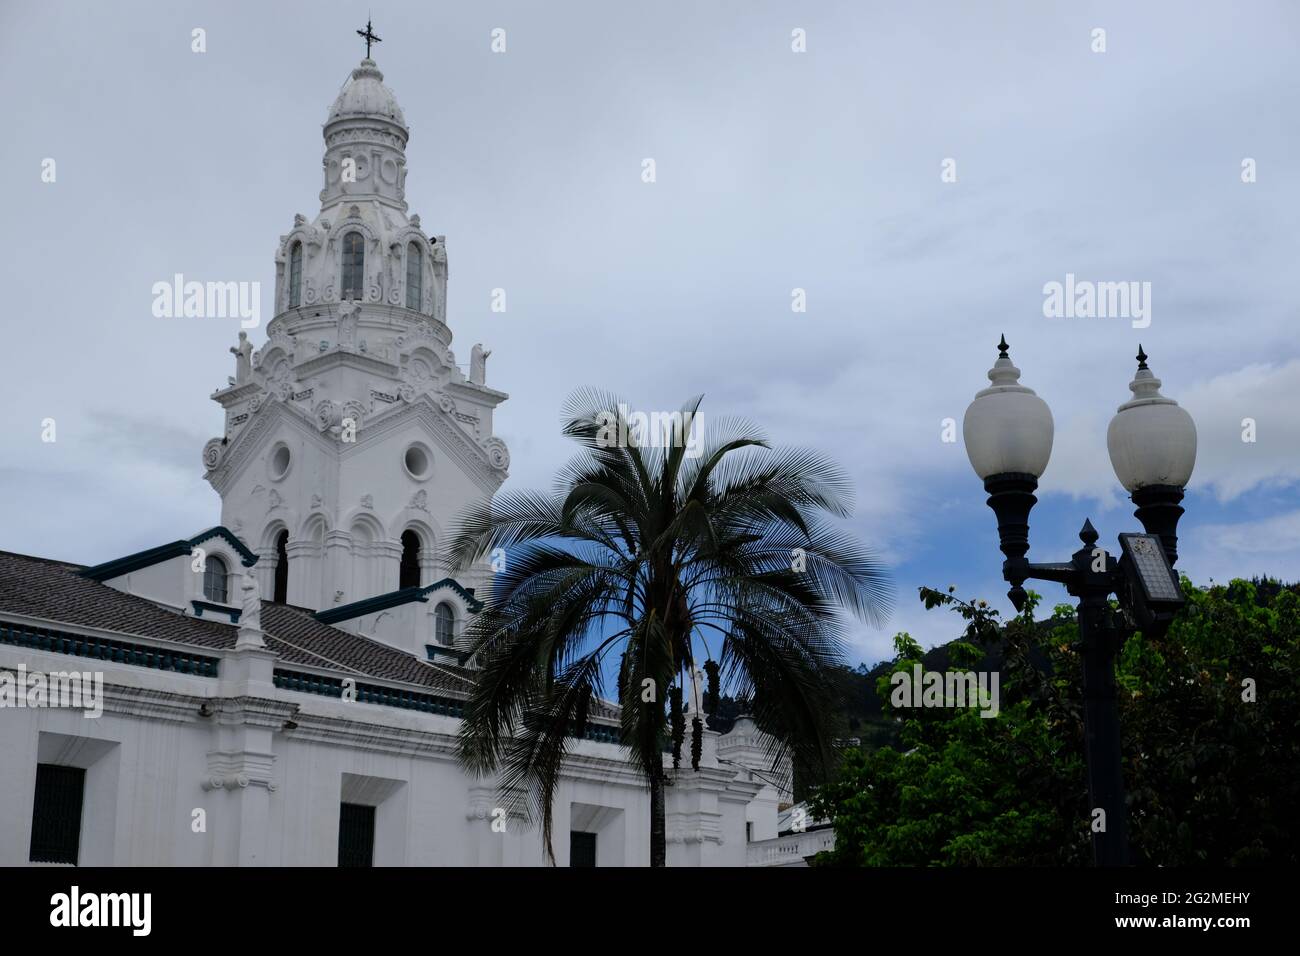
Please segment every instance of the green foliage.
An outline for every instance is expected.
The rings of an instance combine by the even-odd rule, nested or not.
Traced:
[[[834,821],[836,849],[817,858],[820,865],[1083,865],[1091,862],[1077,630],[1071,606],[1058,605],[1049,619],[1034,623],[1035,594],[1024,614],[1004,623],[982,602],[967,602],[933,589],[920,589],[927,608],[946,607],[966,622],[962,639],[946,646],[953,669],[979,669],[1000,658],[1002,707],[998,718],[983,718],[974,710],[895,711],[901,734],[897,745],[850,754],[837,781],[818,792],[812,814]],[[1149,865],[1295,863],[1300,857],[1300,831],[1293,818],[1300,801],[1300,699],[1296,695],[1300,645],[1300,596],[1274,582],[1243,582],[1201,591],[1183,580],[1189,605],[1165,636],[1157,640],[1136,633],[1126,644],[1116,665],[1126,784],[1129,793],[1130,841],[1136,862]],[[879,677],[877,693],[889,708],[889,674],[922,659],[922,650],[908,634],[895,637],[896,658]],[[1254,679],[1255,702],[1243,700],[1243,679]]]

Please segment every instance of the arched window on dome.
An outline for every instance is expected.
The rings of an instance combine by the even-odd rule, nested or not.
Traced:
[[[223,604],[227,603],[228,597],[228,567],[222,558],[215,556],[208,556],[205,562],[203,588],[205,598],[210,601]]]
[[[363,300],[364,262],[364,236],[359,232],[353,231],[344,235],[342,247],[342,284],[341,299]]]
[[[406,305],[408,309],[419,311],[422,303],[422,251],[418,243],[412,242],[408,244],[407,257],[406,284]]]
[[[291,248],[289,278],[289,307],[296,307],[300,305],[301,297],[302,255],[302,242],[295,242]]]
[[[420,586],[420,540],[415,531],[408,529],[402,533],[401,538],[402,551],[399,569],[399,588],[416,587]]]
[[[449,603],[443,602],[435,607],[435,639],[438,644],[447,647],[453,646],[454,640],[455,614]]]

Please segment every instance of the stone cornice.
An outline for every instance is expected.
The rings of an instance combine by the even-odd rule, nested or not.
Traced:
[[[175,723],[193,723],[200,720],[199,709],[208,698],[192,695],[186,695],[143,687],[104,683],[104,712],[114,714]]]
[[[255,381],[249,381],[238,385],[234,385],[215,391],[210,397],[221,404],[223,408],[228,409],[250,398],[262,390],[262,385]]]
[[[494,407],[509,398],[509,394],[483,385],[478,385],[467,382],[449,382],[445,387],[446,391],[459,395],[476,404]]]
[[[379,358],[370,353],[333,347],[328,351],[303,361],[294,367],[299,379],[305,379],[341,366],[348,366],[396,380],[400,374],[400,362]]]
[[[216,722],[224,726],[253,726],[279,731],[287,720],[292,718],[299,712],[299,704],[292,702],[271,698],[248,696],[243,696],[217,698],[208,702],[214,706]]]

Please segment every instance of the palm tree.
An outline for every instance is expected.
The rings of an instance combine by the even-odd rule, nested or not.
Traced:
[[[621,709],[621,742],[647,782],[651,798],[650,854],[652,866],[665,866],[665,747],[673,737],[675,767],[682,741],[681,693],[702,662],[710,677],[710,700],[715,706],[720,687],[749,699],[754,718],[799,764],[824,773],[831,757],[827,724],[835,667],[843,665],[843,612],[881,624],[891,608],[891,589],[877,560],[852,538],[825,525],[824,517],[850,514],[850,485],[836,466],[815,452],[773,449],[747,421],[727,418],[700,430],[699,397],[682,406],[679,430],[654,437],[617,397],[581,390],[565,403],[563,432],[584,447],[558,474],[554,492],[503,493],[467,511],[453,530],[445,557],[454,568],[504,552],[487,605],[469,627],[469,644],[482,672],[467,705],[458,744],[461,763],[478,775],[500,771],[502,796],[512,808],[542,822],[543,838],[552,863],[552,807],[564,756],[575,737],[581,738],[596,699],[603,696],[612,671]],[[693,764],[698,765],[701,724],[694,721]]]

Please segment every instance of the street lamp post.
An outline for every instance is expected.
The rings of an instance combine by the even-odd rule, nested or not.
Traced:
[[[1183,602],[1173,565],[1176,561],[1177,523],[1183,512],[1180,502],[1195,463],[1196,429],[1188,412],[1159,393],[1160,382],[1148,369],[1145,353],[1139,348],[1137,373],[1130,387],[1134,397],[1119,408],[1108,429],[1107,444],[1114,471],[1130,495],[1146,534],[1120,534],[1121,554],[1119,560],[1097,546],[1098,534],[1087,519],[1079,535],[1083,545],[1066,563],[1029,563],[1029,515],[1037,500],[1034,493],[1051,455],[1054,427],[1048,404],[1019,382],[1020,370],[1011,362],[1004,336],[999,345],[999,356],[988,375],[992,385],[978,393],[966,412],[963,429],[967,453],[989,496],[987,502],[997,518],[1004,577],[1011,585],[1008,596],[1019,612],[1028,598],[1023,583],[1030,578],[1061,583],[1078,602],[1078,623],[1083,663],[1085,738],[1090,798],[1094,809],[1105,812],[1093,825],[1094,860],[1099,866],[1128,864],[1127,827],[1114,673],[1115,658],[1127,637],[1140,627],[1149,634],[1162,633]],[[1112,593],[1118,597],[1118,612],[1109,603]]]

